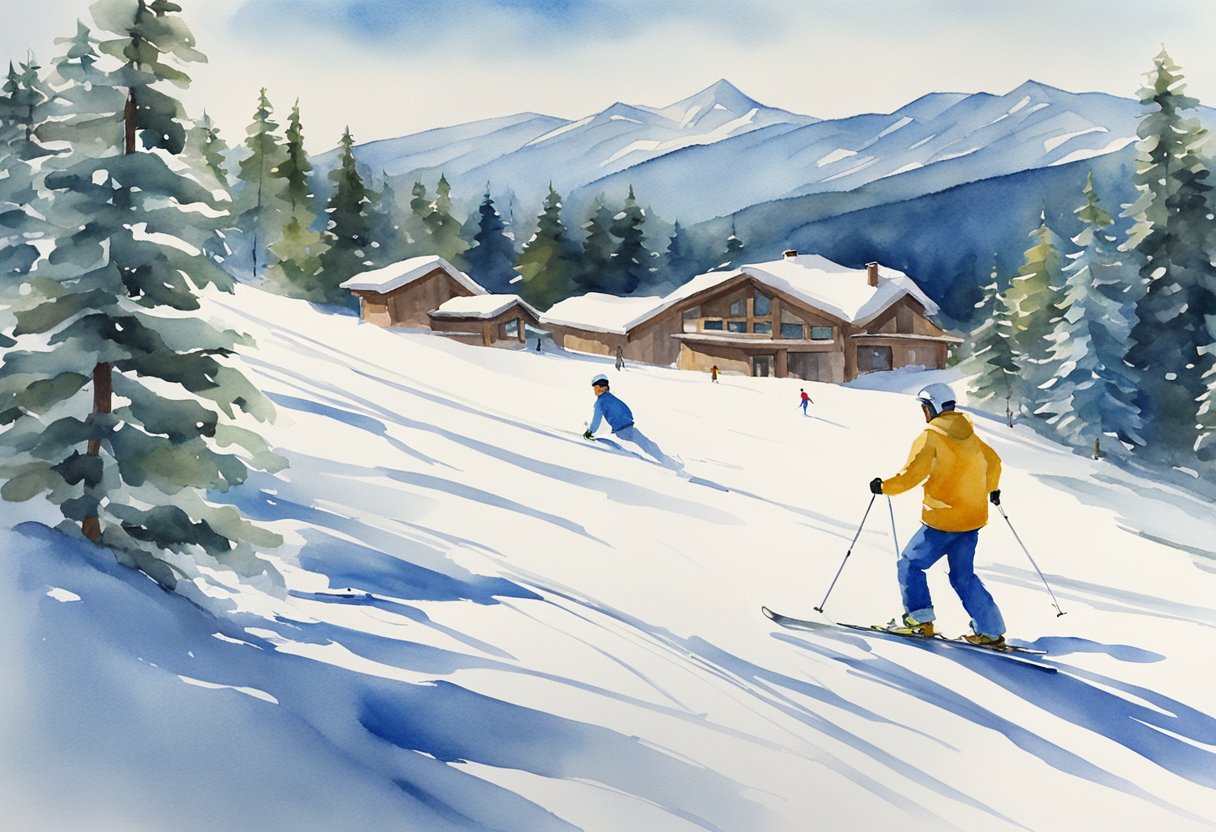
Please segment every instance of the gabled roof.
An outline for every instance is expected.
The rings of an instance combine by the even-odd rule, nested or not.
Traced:
[[[850,324],[862,326],[907,295],[922,304],[929,315],[936,314],[940,309],[910,278],[897,270],[880,267],[877,287],[869,286],[866,269],[851,269],[817,255],[797,255],[769,262],[697,275],[664,297],[619,297],[593,292],[559,302],[541,316],[541,322],[606,333],[624,334],[677,304],[736,280],[749,278]]]
[[[466,318],[492,318],[505,311],[514,305],[518,305],[539,320],[540,313],[515,294],[484,294],[480,295],[451,298],[429,313],[433,317]]]
[[[403,260],[385,267],[357,274],[342,283],[340,287],[349,290],[372,291],[383,294],[393,291],[425,276],[438,269],[445,271],[450,277],[465,288],[477,295],[487,295],[486,290],[470,277],[454,267],[443,258],[435,255],[428,255]]]
[[[613,334],[624,334],[638,322],[646,320],[662,308],[663,298],[655,296],[623,297],[593,292],[560,301],[541,315],[540,319],[543,323]]]
[[[937,314],[938,306],[904,273],[880,266],[877,287],[869,286],[866,269],[851,269],[817,255],[796,255],[760,264],[745,265],[737,269],[698,275],[662,299],[664,308],[714,288],[743,275],[853,325],[862,326],[907,294],[924,306],[928,314]]]

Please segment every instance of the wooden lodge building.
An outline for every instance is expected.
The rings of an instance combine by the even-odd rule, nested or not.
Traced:
[[[961,341],[947,334],[930,319],[939,309],[907,275],[872,263],[863,270],[846,268],[821,257],[788,251],[781,260],[699,275],[663,298],[620,298],[594,293],[561,301],[539,317],[559,347],[608,356],[620,353],[628,360],[706,371],[716,364],[720,371],[840,383],[865,373],[914,366],[936,369],[945,368],[948,346]]]
[[[437,255],[405,259],[392,265],[357,275],[341,284],[359,299],[361,320],[384,327],[426,327],[440,334],[469,343],[486,346],[518,346],[525,343],[527,327],[539,327],[539,312],[514,294],[490,294],[471,278]]]

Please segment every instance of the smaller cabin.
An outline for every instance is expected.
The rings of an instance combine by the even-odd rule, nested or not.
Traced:
[[[359,299],[361,320],[383,327],[429,327],[431,323],[429,313],[455,298],[487,295],[487,291],[468,276],[439,256],[430,255],[406,259],[384,267],[356,275],[340,285],[351,292]]]
[[[525,343],[527,328],[538,329],[540,313],[515,294],[485,294],[451,298],[429,313],[429,326],[436,333],[481,346],[517,347]]]

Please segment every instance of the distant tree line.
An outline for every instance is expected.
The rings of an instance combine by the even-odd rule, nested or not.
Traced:
[[[1020,417],[1042,432],[1094,455],[1152,460],[1196,475],[1216,472],[1216,200],[1211,183],[1212,158],[1206,146],[1209,135],[1196,118],[1184,115],[1199,103],[1185,94],[1181,71],[1164,50],[1156,58],[1139,97],[1146,111],[1140,123],[1135,186],[1139,198],[1122,209],[1130,230],[1121,236],[1114,233],[1115,218],[1104,208],[1090,178],[1074,212],[1084,229],[1065,243],[1042,218],[1020,268],[1006,280],[994,267],[963,364],[972,380],[971,399],[1003,409],[1009,424]]]

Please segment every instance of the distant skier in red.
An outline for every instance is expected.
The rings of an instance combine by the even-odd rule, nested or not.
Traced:
[[[804,416],[809,415],[807,411],[808,405],[813,402],[805,390],[800,388],[800,403]]]

